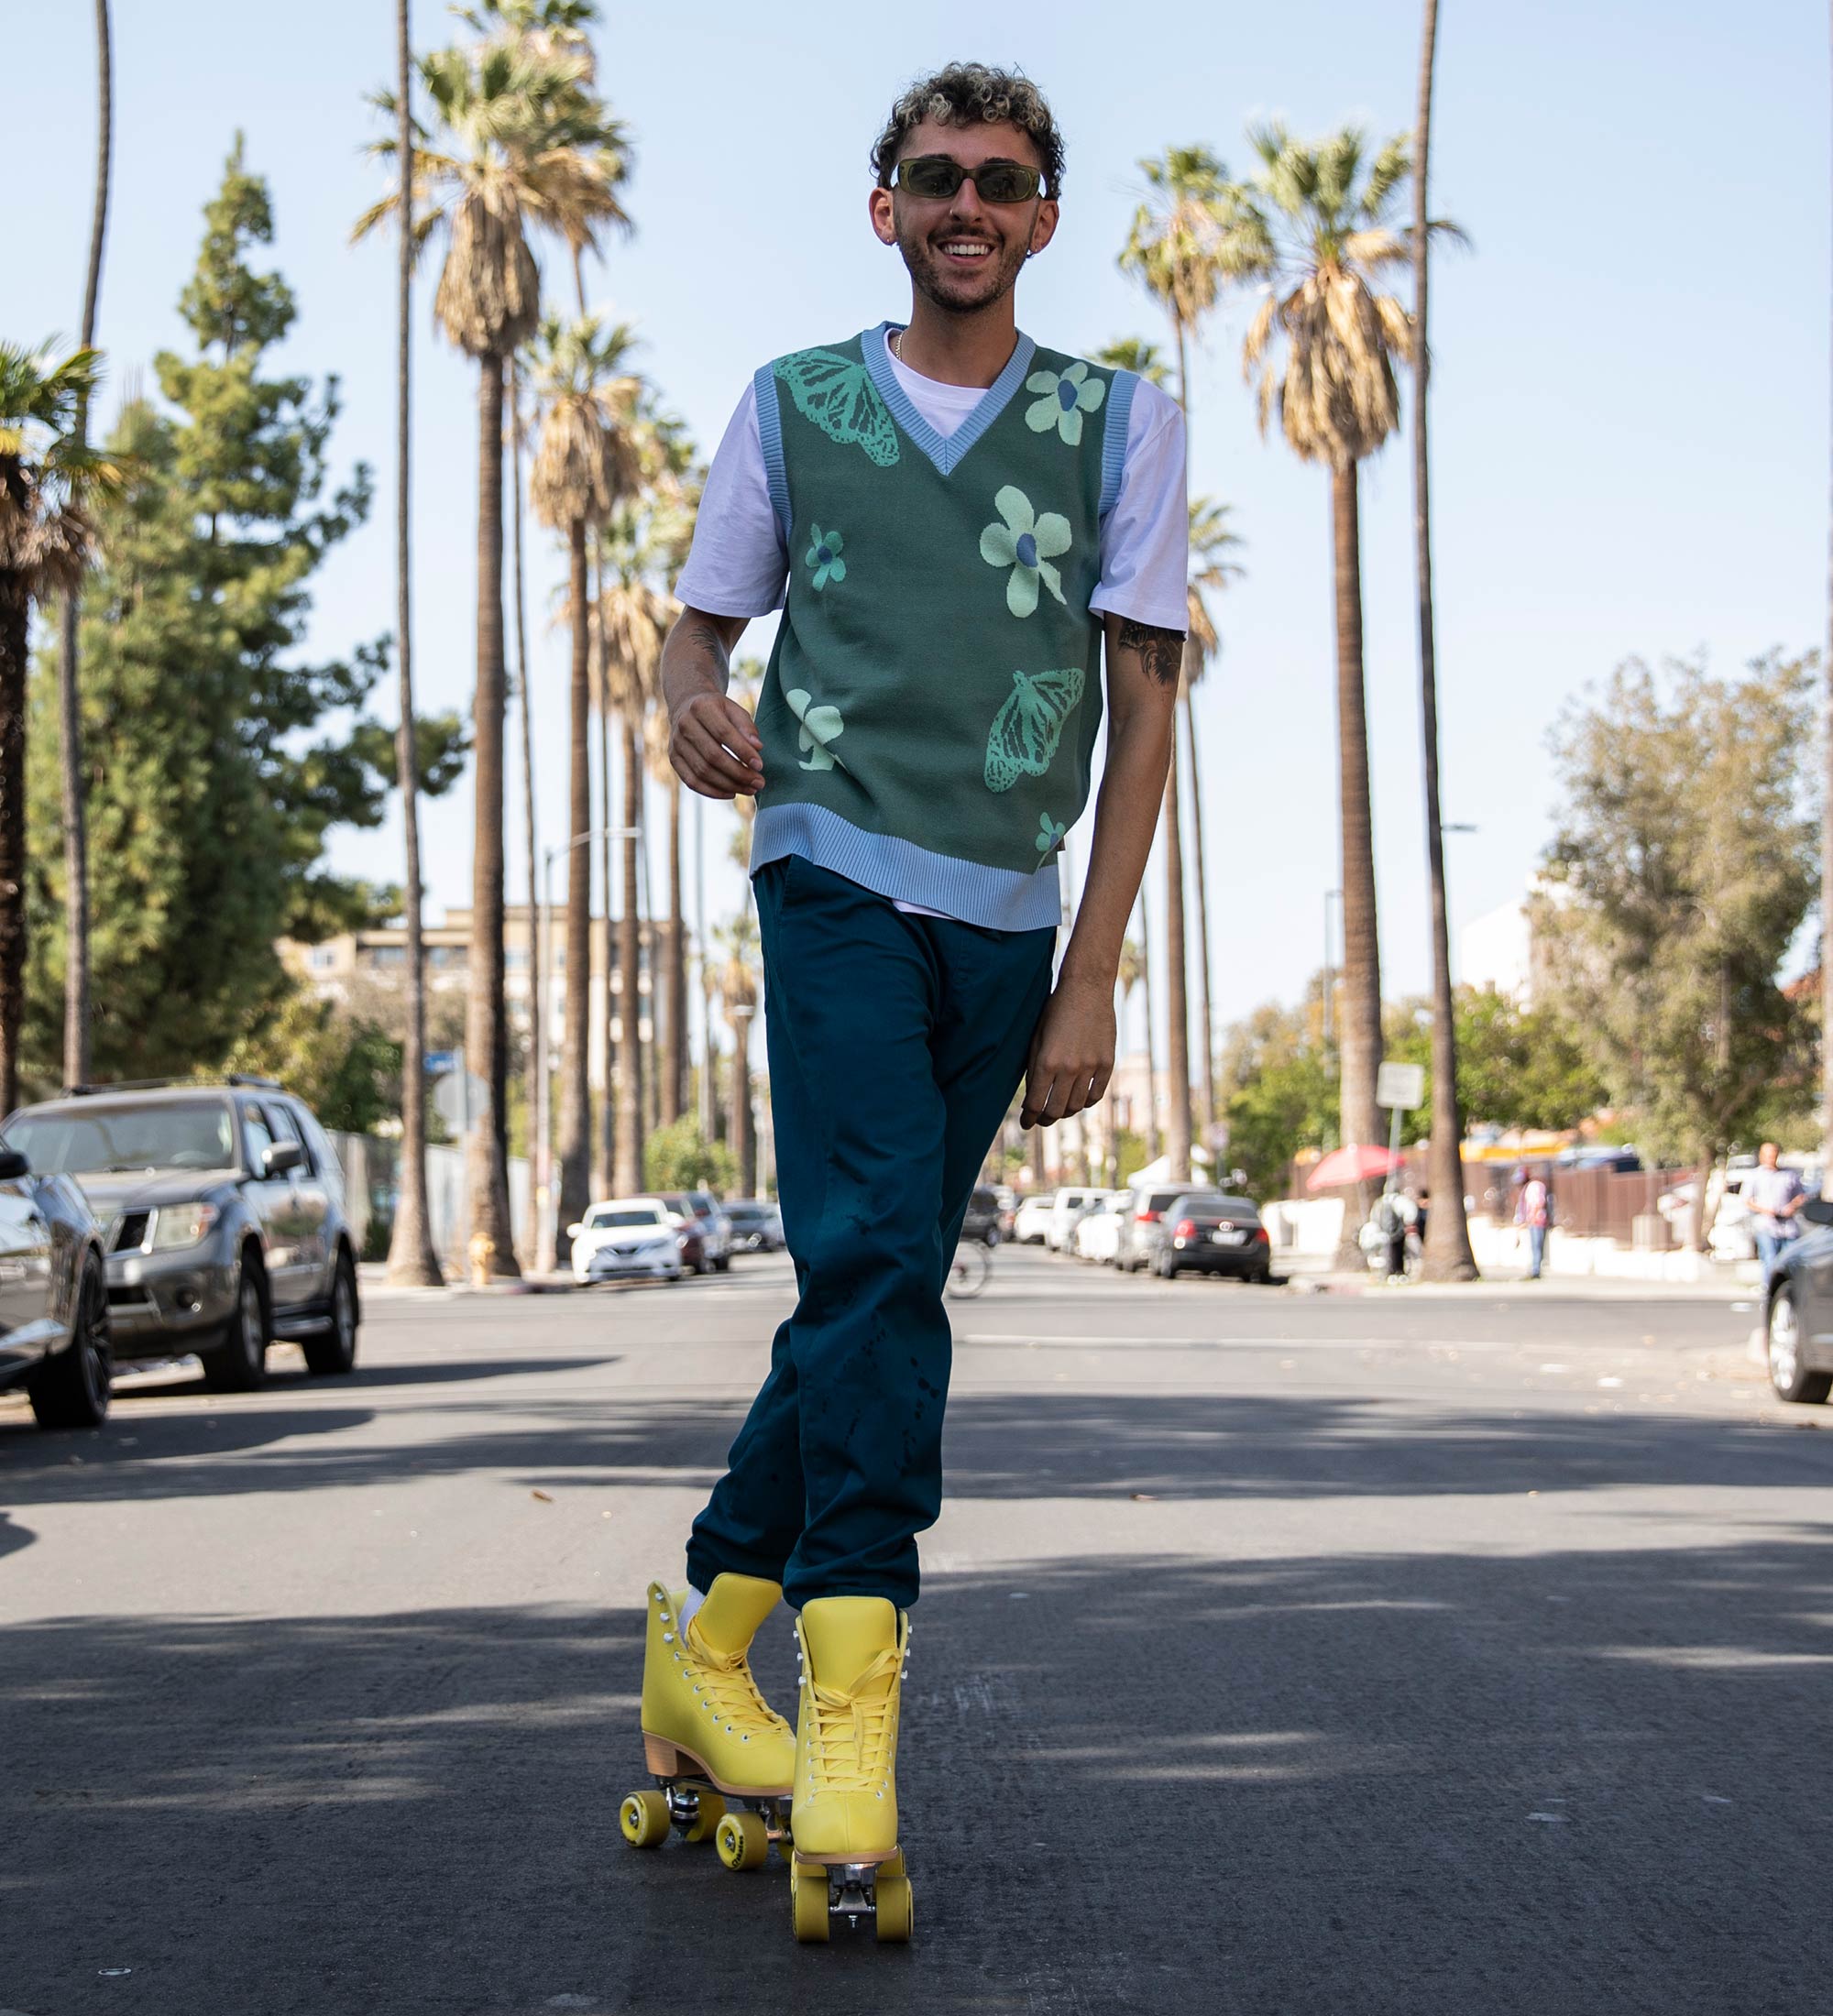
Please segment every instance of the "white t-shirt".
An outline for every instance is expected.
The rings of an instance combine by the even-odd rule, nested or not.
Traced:
[[[1176,402],[1149,381],[1141,380],[1132,402],[1119,490],[1100,533],[1100,579],[1090,608],[1180,631],[1187,628],[1188,519],[1183,415]],[[782,607],[790,563],[785,538],[770,499],[752,386],[747,385],[708,471],[689,558],[674,588],[683,605],[726,617],[759,618]],[[984,388],[950,385],[917,374],[887,351],[891,367],[917,412],[944,437],[954,433],[985,397]]]

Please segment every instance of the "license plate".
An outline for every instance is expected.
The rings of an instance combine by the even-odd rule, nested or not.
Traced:
[[[1212,1231],[1211,1237],[1213,1242],[1220,1244],[1237,1245],[1245,1242],[1246,1234],[1241,1228],[1224,1227]]]

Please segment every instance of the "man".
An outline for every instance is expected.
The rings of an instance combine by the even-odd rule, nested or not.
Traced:
[[[974,1179],[1022,1077],[1024,1126],[1050,1125],[1099,1101],[1114,1064],[1114,974],[1163,794],[1185,626],[1188,524],[1181,414],[1151,385],[1035,344],[1016,327],[1014,284],[1056,231],[1064,150],[1048,104],[1022,75],[956,64],[905,93],[874,148],[871,227],[909,272],[910,318],[781,358],[756,373],[713,461],[662,665],[675,770],[712,798],[756,795],[751,868],[761,926],[781,1211],[800,1299],[774,1338],[770,1372],[689,1542],[686,1590],[652,1584],[642,1727],[659,1777],[691,1775],[763,1805],[793,1790],[797,1935],[825,1938],[829,1897],[875,1887],[881,1936],[908,1936],[909,1892],[896,1848],[895,1758],[899,1692],[918,1578],[916,1535],[937,1518],[950,1343],[941,1291]],[[745,1647],[781,1594],[797,1608],[803,1675],[794,1737],[751,1682]],[[1087,800],[1105,649],[1105,762],[1081,904],[1053,985],[1059,849]],[[754,720],[727,695],[730,654],[749,619],[784,608]],[[762,1823],[728,1814],[721,1851],[766,1853]],[[648,1824],[626,1803],[633,1840]]]
[[[1760,1145],[1757,1169],[1750,1176],[1743,1197],[1751,1213],[1763,1287],[1767,1290],[1784,1250],[1799,1233],[1798,1215],[1806,1194],[1797,1171],[1779,1167],[1779,1150],[1773,1142]]]
[[[1548,1232],[1551,1222],[1551,1193],[1547,1182],[1538,1175],[1530,1175],[1523,1171],[1517,1175],[1518,1194],[1514,1222],[1527,1231],[1531,1263],[1528,1278],[1537,1280],[1542,1277]]]

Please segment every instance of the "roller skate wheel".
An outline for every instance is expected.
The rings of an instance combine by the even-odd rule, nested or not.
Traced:
[[[670,1826],[668,1802],[659,1791],[640,1791],[630,1793],[620,1808],[620,1825],[625,1839],[634,1847],[655,1848],[666,1838]]]
[[[763,1866],[769,1855],[769,1831],[763,1817],[751,1811],[728,1812],[719,1821],[715,1837],[716,1849],[723,1865],[733,1871],[753,1870]]]
[[[699,1843],[713,1837],[726,1810],[722,1799],[709,1791],[700,1791],[697,1795],[697,1814],[685,1831],[685,1839],[690,1843]]]
[[[901,1873],[892,1876],[884,1875],[882,1867],[875,1883],[874,1933],[878,1943],[909,1943],[914,1932],[914,1893],[909,1879]],[[901,1865],[900,1856],[895,1858]]]
[[[900,1847],[884,1863],[878,1866],[876,1879],[881,1882],[886,1879],[904,1877],[907,1873],[904,1853]]]
[[[800,1943],[827,1943],[829,1938],[829,1885],[826,1868],[797,1863],[792,1864],[792,1894],[795,1936]]]

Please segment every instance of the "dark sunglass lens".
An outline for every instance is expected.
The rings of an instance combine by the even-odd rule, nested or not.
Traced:
[[[941,158],[918,158],[900,163],[898,182],[911,193],[921,198],[931,199],[952,196],[959,188],[963,178],[962,171],[955,163]]]
[[[1027,201],[1037,194],[1040,181],[1036,171],[1015,164],[994,164],[981,170],[976,178],[976,186],[984,200],[998,203],[1014,203]]]

